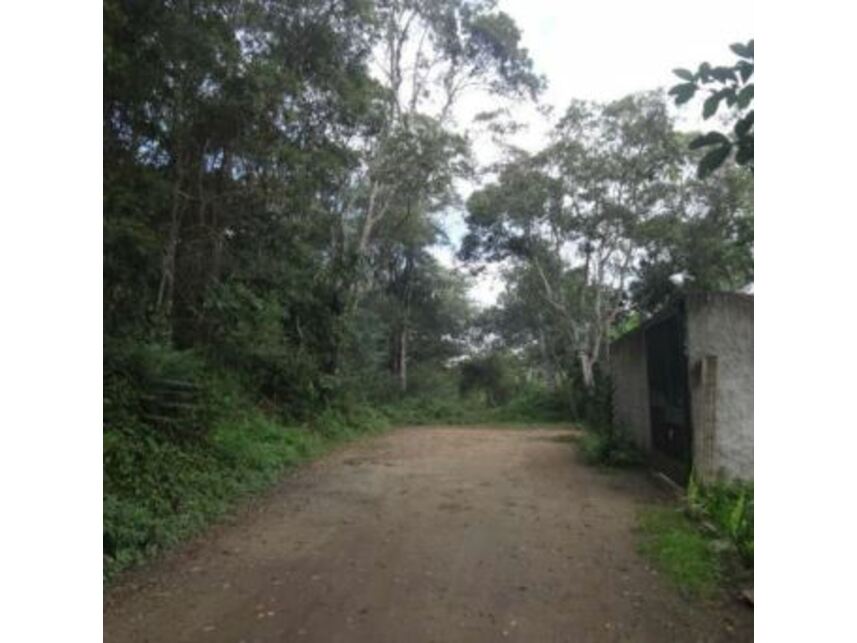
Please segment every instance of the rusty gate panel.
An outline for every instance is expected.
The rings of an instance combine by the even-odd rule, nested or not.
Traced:
[[[646,329],[646,346],[650,404],[651,440],[653,463],[681,485],[687,483],[692,463],[692,435],[685,335],[685,319],[683,307],[679,307],[675,312]]]

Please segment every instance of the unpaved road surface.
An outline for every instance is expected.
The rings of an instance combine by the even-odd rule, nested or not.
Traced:
[[[286,478],[276,490],[193,543],[124,578],[107,596],[104,621],[106,641],[186,641],[244,643],[264,641],[391,643],[520,641],[526,643],[609,641],[679,642],[752,640],[752,610],[726,599],[713,604],[683,598],[636,554],[633,529],[639,508],[664,496],[644,473],[606,473],[579,464],[567,431],[472,428],[415,428],[399,430],[344,448]]]

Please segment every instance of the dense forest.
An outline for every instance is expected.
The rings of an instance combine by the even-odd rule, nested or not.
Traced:
[[[577,100],[560,108],[547,146],[533,153],[502,139],[516,128],[509,106],[539,102],[547,82],[522,44],[518,26],[490,0],[181,0],[158,2],[104,1],[104,552],[107,577],[196,530],[244,493],[264,487],[286,467],[352,435],[394,423],[556,420],[608,421],[606,368],[610,340],[652,314],[682,290],[737,290],[753,280],[752,45],[733,49],[738,65],[675,72],[685,82],[669,95],[658,89],[605,104]],[[708,90],[705,118],[717,115],[736,139],[715,131],[702,136],[677,130],[671,104]],[[480,271],[498,269],[506,285],[495,306],[481,308],[468,294]],[[446,223],[452,212],[464,213],[468,233],[455,248],[457,269],[439,260],[435,248],[453,243]],[[503,150],[499,162],[481,166],[474,151],[476,129],[490,131]],[[498,109],[464,120],[459,105],[474,93],[489,96]]]

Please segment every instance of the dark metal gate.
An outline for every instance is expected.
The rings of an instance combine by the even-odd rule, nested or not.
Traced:
[[[646,343],[653,464],[683,486],[689,478],[692,460],[692,437],[685,340],[685,319],[683,308],[679,307],[674,313],[646,329]]]

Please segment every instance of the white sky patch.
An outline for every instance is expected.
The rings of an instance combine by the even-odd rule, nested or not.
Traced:
[[[500,295],[505,289],[505,281],[501,274],[502,267],[498,264],[488,264],[482,273],[478,275],[474,278],[474,284],[471,288],[470,295],[474,302],[481,308],[486,308],[495,305]]]
[[[452,240],[453,244],[435,245],[430,250],[441,265],[448,268],[461,270],[462,272],[471,273],[471,287],[469,293],[471,299],[478,307],[483,308],[493,305],[505,287],[505,283],[501,275],[502,266],[498,264],[481,263],[477,266],[465,264],[456,257],[460,242],[466,232],[466,228],[463,218],[463,213],[459,211],[452,211],[446,216],[447,232]],[[472,274],[472,268],[478,268],[478,274]]]
[[[700,63],[733,64],[735,57],[728,47],[735,42],[745,42],[753,37],[753,3],[745,0],[723,0],[715,5],[699,0],[605,0],[582,2],[563,2],[556,0],[500,0],[498,8],[510,14],[522,32],[522,43],[529,51],[537,71],[547,77],[548,87],[540,102],[554,108],[553,118],[560,116],[573,98],[607,102],[637,92],[670,87],[680,82],[671,71],[679,67],[695,70]],[[532,104],[520,103],[511,108],[512,118],[528,125],[527,129],[509,138],[512,144],[534,152],[547,144],[550,122]],[[472,117],[481,112],[493,111],[502,105],[491,96],[471,94],[462,99],[455,113],[459,125],[472,129]],[[471,291],[474,300],[482,306],[493,306],[503,287],[498,270],[486,270],[476,281]],[[722,129],[714,119],[703,121],[701,117],[701,97],[675,111],[678,128],[685,130]],[[480,165],[500,160],[501,152],[486,135],[474,138],[474,150]],[[451,241],[457,248],[466,231],[461,212],[445,217],[444,224]],[[452,256],[449,248],[436,251],[438,258]]]

